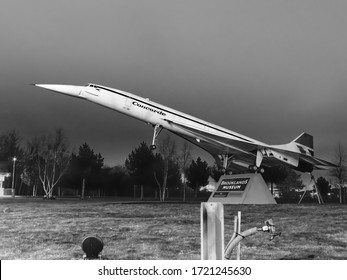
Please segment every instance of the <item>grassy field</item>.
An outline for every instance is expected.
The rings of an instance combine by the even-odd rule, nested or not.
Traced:
[[[109,199],[93,199],[87,200],[67,199],[45,200],[37,198],[1,198],[0,203],[0,259],[82,259],[81,243],[84,237],[91,234],[98,234],[103,240],[105,245],[102,253],[105,259],[200,259],[200,203],[183,204],[179,203],[122,203]],[[269,234],[259,233],[242,241],[242,259],[324,259],[347,259],[347,205],[297,205],[283,204],[281,205],[225,205],[225,242],[229,241],[233,230],[233,218],[237,211],[242,211],[242,230],[257,226],[262,226],[265,220],[272,218],[278,230],[282,231],[282,235],[269,242]]]

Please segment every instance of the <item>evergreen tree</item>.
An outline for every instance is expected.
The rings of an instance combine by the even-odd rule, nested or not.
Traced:
[[[319,177],[316,182],[317,187],[319,191],[322,196],[324,201],[326,201],[327,198],[330,191],[331,187],[328,181],[323,177]]]
[[[278,183],[277,186],[280,191],[280,198],[283,200],[293,202],[298,202],[300,197],[299,193],[298,191],[302,189],[304,186],[300,175],[298,174],[292,169],[288,167],[285,167],[287,176],[286,177],[286,178]]]
[[[109,196],[115,196],[113,195],[122,196],[131,196],[132,194],[132,190],[131,179],[127,170],[124,166],[118,165],[120,166],[111,167],[104,167],[102,170],[102,174],[103,174],[102,178],[104,190],[106,195]]]
[[[200,187],[205,186],[208,184],[209,173],[209,169],[208,165],[206,161],[202,161],[200,157],[198,157],[196,161],[196,162],[193,160],[187,171],[187,181],[188,179],[187,185],[194,190],[195,190],[195,197],[197,197],[197,194]]]
[[[79,147],[78,155],[72,154],[71,162],[67,176],[67,183],[71,184],[75,186],[82,186],[82,199],[85,194],[85,190],[89,191],[93,190],[97,190],[100,195],[102,186],[101,174],[102,168],[104,164],[104,159],[99,152],[97,155],[92,148],[86,143],[85,143]]]
[[[154,179],[154,174],[153,172],[156,159],[152,152],[146,143],[142,142],[139,147],[132,151],[128,156],[125,162],[125,166],[133,180],[134,184],[139,185],[151,185],[155,184]]]
[[[273,186],[274,184],[278,184],[285,179],[288,175],[288,169],[283,165],[277,165],[279,166],[269,167],[265,167],[264,169],[264,173],[262,174],[263,178],[266,183],[270,183],[271,187],[271,192],[273,195]]]
[[[84,180],[86,180],[86,186],[90,189],[98,189],[100,195],[101,185],[101,170],[103,166],[104,159],[99,152],[97,155],[92,148],[86,143],[79,147],[79,152],[77,156],[77,160],[80,171]]]

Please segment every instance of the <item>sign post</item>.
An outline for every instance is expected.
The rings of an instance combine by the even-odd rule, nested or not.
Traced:
[[[3,185],[4,179],[5,181],[5,176],[1,174],[0,175],[0,196],[3,196],[4,194]]]
[[[268,187],[260,174],[237,174],[235,175],[223,175],[220,179],[215,190],[211,195],[208,202],[220,202],[226,204],[277,204],[271,193]]]

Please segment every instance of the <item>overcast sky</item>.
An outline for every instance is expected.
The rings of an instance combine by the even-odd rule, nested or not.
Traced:
[[[334,148],[339,140],[343,145],[347,140],[346,120],[347,116],[347,1],[297,0],[286,1],[274,0],[239,1],[177,0],[173,1],[157,0],[135,1],[41,0],[26,1],[2,0],[0,12],[0,80],[1,84],[0,133],[14,129],[25,139],[42,134],[57,127],[64,128],[69,138],[71,146],[77,148],[86,141],[96,152],[101,153],[108,165],[123,164],[126,157],[142,140],[150,144],[153,129],[138,121],[88,102],[52,93],[29,85],[33,83],[56,83],[81,85],[91,82],[128,91],[181,111],[270,144],[282,144],[290,141],[304,131],[314,135],[316,155],[328,160],[332,160]],[[211,160],[207,154],[200,152],[204,160]]]

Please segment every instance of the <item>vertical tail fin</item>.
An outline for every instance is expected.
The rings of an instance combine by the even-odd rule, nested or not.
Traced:
[[[300,150],[304,148],[309,148],[307,149],[310,153],[312,157],[314,154],[313,148],[314,150],[313,141],[313,136],[306,133],[303,133],[300,135],[292,141],[292,143],[296,143]],[[303,146],[305,147],[302,147]]]
[[[300,144],[307,147],[311,149],[313,149],[313,136],[306,133],[302,133],[302,134],[292,141],[293,142]]]

